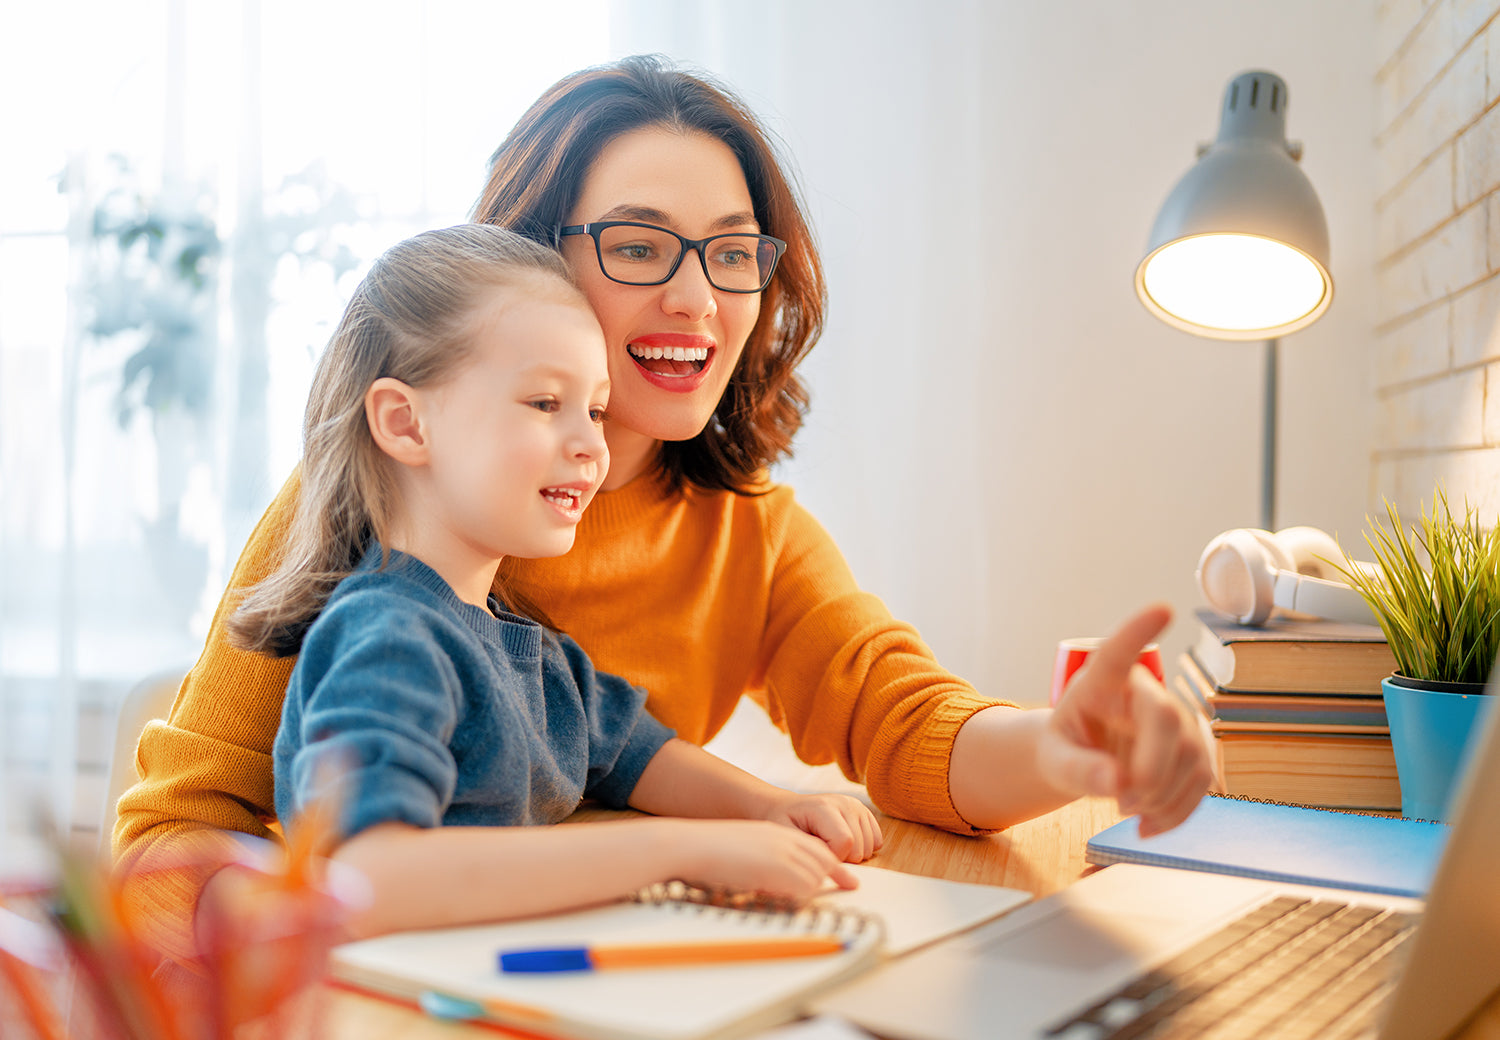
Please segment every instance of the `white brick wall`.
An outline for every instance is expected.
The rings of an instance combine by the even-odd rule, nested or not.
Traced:
[[[1500,105],[1500,0],[1383,0],[1376,6],[1376,158],[1377,338],[1371,363],[1379,416],[1373,459],[1371,514],[1383,516],[1382,499],[1390,499],[1413,517],[1441,480],[1456,507],[1466,501],[1489,514],[1500,514]]]

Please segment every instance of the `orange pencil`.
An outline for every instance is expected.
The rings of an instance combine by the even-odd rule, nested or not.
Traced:
[[[537,949],[503,952],[499,956],[500,971],[512,973],[532,973],[679,966],[738,961],[787,958],[826,955],[843,951],[846,947],[843,940],[832,934],[713,941]]]

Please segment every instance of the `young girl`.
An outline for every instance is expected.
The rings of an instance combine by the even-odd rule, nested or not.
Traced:
[[[643,710],[644,692],[596,670],[575,642],[517,614],[491,590],[502,558],[563,555],[609,466],[603,426],[610,382],[599,325],[556,252],[495,226],[468,225],[423,233],[389,250],[360,285],[316,370],[306,415],[301,498],[280,567],[249,591],[229,627],[244,648],[278,656],[298,654],[274,748],[276,814],[292,828],[313,797],[329,797],[337,818],[335,859],[356,866],[372,881],[373,901],[351,924],[356,935],[528,915],[620,897],[652,882],[675,878],[801,899],[830,879],[844,888],[856,883],[840,859],[866,860],[881,843],[869,809],[846,796],[801,796],[771,787],[678,738]],[[611,825],[537,828],[568,817],[584,798],[661,815],[739,817],[734,821],[635,820]]]

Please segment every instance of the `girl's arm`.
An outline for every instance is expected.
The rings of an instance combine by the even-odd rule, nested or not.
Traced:
[[[791,826],[823,839],[835,855],[848,862],[863,862],[879,849],[883,839],[877,822],[867,806],[846,795],[800,794],[775,787],[686,741],[674,738],[660,749],[645,768],[628,800],[631,807],[657,815],[686,817],[766,820]]]
[[[377,825],[359,833],[336,850],[332,859],[358,869],[371,883],[369,907],[355,913],[348,924],[356,938],[401,929],[449,926],[556,912],[617,900],[655,882],[675,879],[797,899],[811,897],[830,879],[844,888],[855,887],[854,877],[822,841],[798,830],[765,821],[638,819],[621,821],[529,827],[440,827],[424,829],[393,823]]]
[[[880,831],[872,813],[863,803],[843,795],[797,794],[773,786],[690,743],[676,738],[661,740],[670,732],[641,707],[646,695],[619,676],[599,672],[577,642],[566,636],[557,636],[557,645],[579,690],[589,722],[591,773],[598,772],[584,792],[615,807],[627,806],[661,816],[766,820],[790,826],[822,838],[839,858],[856,863],[869,858],[880,847]]]
[[[635,820],[575,826],[439,826],[461,779],[451,740],[460,725],[466,684],[484,681],[482,652],[441,635],[451,623],[442,613],[416,613],[400,594],[369,584],[332,601],[305,638],[278,749],[278,807],[288,820],[325,786],[315,774],[328,755],[343,753],[338,781],[340,826],[349,837],[333,856],[366,876],[372,888],[370,905],[352,919],[357,934],[460,924],[547,913],[618,899],[652,883],[671,879],[800,899],[815,893],[828,880],[852,888],[855,879],[823,840],[769,820]],[[586,712],[593,793],[622,808],[672,740],[640,707],[641,696],[594,675],[578,650],[572,666],[592,712]],[[659,775],[664,783],[699,783],[721,797],[698,807],[774,814],[789,798],[736,770],[709,773],[707,756],[693,748],[686,758],[700,768],[672,768],[680,749],[672,749]],[[521,791],[535,797],[524,758],[513,764]],[[648,797],[645,804],[666,808],[673,799]],[[488,783],[505,785],[499,773],[485,773]],[[516,725],[525,727],[519,698]]]

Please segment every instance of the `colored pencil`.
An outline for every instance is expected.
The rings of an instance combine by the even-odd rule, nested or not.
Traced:
[[[505,972],[551,972],[682,966],[712,963],[828,955],[846,949],[844,941],[834,935],[805,935],[742,940],[555,948],[502,952],[499,957],[500,969]]]

